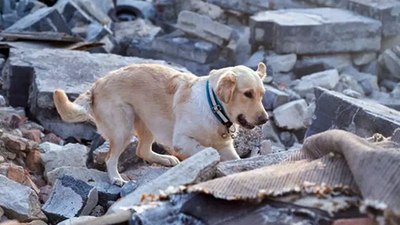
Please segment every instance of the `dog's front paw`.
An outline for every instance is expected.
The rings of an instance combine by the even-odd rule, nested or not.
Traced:
[[[112,178],[111,181],[111,183],[120,187],[121,187],[129,181],[127,181],[121,178]]]

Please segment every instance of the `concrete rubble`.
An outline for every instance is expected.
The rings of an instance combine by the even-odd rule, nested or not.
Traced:
[[[400,221],[396,209],[396,196],[377,198],[375,194],[387,187],[381,187],[366,191],[365,175],[354,168],[360,156],[371,156],[364,151],[353,157],[352,152],[358,149],[321,155],[319,151],[303,154],[311,149],[310,140],[334,129],[346,130],[348,136],[357,135],[377,144],[385,161],[396,169],[398,156],[394,149],[398,150],[400,119],[400,0],[138,0],[0,0],[0,139],[0,223],[38,225],[87,223],[102,216],[121,212],[127,207],[133,207],[136,212],[126,219],[131,224],[216,224],[223,219],[228,224],[251,224],[255,221],[266,221],[270,224],[358,224],[373,224],[374,220]],[[267,76],[263,82],[266,90],[262,102],[270,117],[268,122],[251,130],[239,129],[233,145],[242,159],[222,162],[216,149],[208,148],[185,160],[173,168],[148,163],[135,155],[138,141],[134,136],[119,160],[118,170],[129,182],[122,187],[110,184],[105,165],[110,146],[91,123],[64,123],[54,108],[52,93],[57,88],[64,89],[70,99],[74,99],[95,81],[109,72],[130,64],[157,63],[171,66],[181,71],[190,72],[200,76],[207,75],[213,69],[243,64],[255,70],[260,62],[267,64]],[[319,175],[323,170],[328,174],[320,179],[341,179],[349,170],[353,175],[335,188],[328,183],[308,182]],[[302,184],[300,175],[291,180],[287,177],[310,171],[314,175]],[[159,154],[167,154],[164,147],[154,142],[152,149]],[[367,160],[381,169],[386,166],[372,160]],[[322,165],[337,164],[328,172]],[[242,194],[251,190],[258,193],[253,196]],[[384,174],[376,177],[383,181],[388,177]],[[341,172],[334,175],[328,173],[335,170]],[[285,183],[278,187],[273,185],[280,182]]]

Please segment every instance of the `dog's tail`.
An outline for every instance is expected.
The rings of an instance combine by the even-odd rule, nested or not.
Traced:
[[[53,95],[53,99],[57,110],[63,121],[71,123],[90,121],[93,121],[93,118],[89,115],[89,111],[91,106],[92,100],[92,94],[91,90],[87,91],[83,93],[73,102],[70,101],[64,91],[60,89],[56,89]]]

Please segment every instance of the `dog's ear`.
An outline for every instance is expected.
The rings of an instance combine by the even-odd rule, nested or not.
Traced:
[[[226,103],[226,104],[230,102],[233,96],[236,84],[236,78],[234,73],[232,72],[227,72],[220,77],[217,84],[217,88],[216,93],[219,98],[220,98],[222,102]]]
[[[257,71],[256,71],[260,78],[263,79],[265,78],[267,71],[266,65],[262,62],[261,61],[258,65],[258,67]]]

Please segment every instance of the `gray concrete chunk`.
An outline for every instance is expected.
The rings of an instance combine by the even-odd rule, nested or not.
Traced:
[[[78,144],[68,144],[64,146],[57,145],[49,142],[45,142],[39,145],[41,151],[40,156],[45,168],[45,174],[46,174],[56,168],[63,166],[86,167],[87,153],[88,151],[86,146]]]
[[[187,37],[183,36],[176,36],[173,34],[169,34],[167,35],[161,36],[154,39],[152,43],[152,49],[167,55],[177,58],[181,58],[200,63],[209,63],[217,59],[219,54],[220,50],[217,45],[212,43],[194,38]]]
[[[39,199],[36,193],[32,189],[27,186],[18,183],[0,174],[0,206],[4,211],[6,216],[21,221],[41,220],[45,220],[46,218],[45,214],[41,211]]]
[[[206,16],[196,13],[189,11],[181,11],[178,17],[177,27],[183,31],[201,38],[216,44],[222,46],[227,43],[230,39],[233,31],[233,29],[228,26],[214,21],[210,18]]]
[[[52,185],[56,180],[65,176],[69,176],[77,180],[83,181],[89,185],[95,187],[98,192],[99,203],[103,205],[104,204],[111,200],[116,201],[119,197],[120,192],[121,188],[110,183],[109,178],[106,172],[101,171],[94,169],[90,169],[83,167],[78,167],[64,166],[55,169],[49,172],[47,176],[48,182]]]
[[[160,194],[160,191],[164,190],[171,186],[176,187],[183,185],[192,184],[207,180],[215,176],[216,166],[220,159],[219,153],[214,148],[207,148],[183,161],[160,176],[156,179],[148,183],[137,188],[136,190],[112,205],[109,211],[113,212],[121,210],[121,208],[138,204],[140,202],[142,194]]]
[[[391,36],[400,34],[400,1],[396,0],[349,0],[348,7],[349,10],[353,11],[365,16],[370,17],[379,21],[382,23],[382,32],[384,36]]]
[[[288,102],[290,97],[289,94],[274,87],[269,85],[265,85],[265,89],[266,91],[262,100],[262,102],[264,106],[267,110],[272,110],[275,108],[279,107],[279,106]]]
[[[65,176],[56,181],[53,187],[53,189],[49,197],[49,198],[43,206],[42,209],[46,214],[52,223],[57,223],[69,218],[81,215],[89,215],[92,209],[97,205],[98,199],[98,194],[96,189],[82,181],[73,178],[69,176]]]
[[[313,89],[318,86],[323,87],[328,89],[332,89],[338,84],[339,80],[339,75],[337,70],[335,69],[331,69],[333,70],[329,70],[316,73],[302,77],[294,87],[293,89],[299,94],[303,97],[310,93],[313,93]]]
[[[340,93],[320,88],[315,88],[316,102],[316,107],[311,126],[307,129],[306,137],[322,132],[329,129],[341,129],[349,131],[363,137],[370,137],[376,133],[380,133],[386,137],[391,136],[394,130],[400,126],[400,112],[371,101],[355,99],[344,95]]]
[[[250,158],[245,159],[228,161],[222,162],[217,165],[217,177],[227,176],[228,175],[255,169],[279,163],[284,160],[288,158],[293,152],[291,151],[283,151],[285,152],[280,152],[271,154],[258,156]]]
[[[65,21],[56,9],[47,7],[38,10],[33,13],[26,16],[19,20],[14,24],[6,29],[5,31],[12,32],[30,31],[37,32],[47,31],[64,33],[71,34],[71,30],[68,27]]]
[[[304,122],[306,118],[307,104],[305,100],[301,99],[299,100],[293,101],[285,104],[277,108],[273,111],[273,117],[275,122],[277,126],[282,128],[294,130],[303,128],[305,127]]]
[[[380,49],[381,37],[381,22],[357,14],[353,12],[341,9],[327,8],[318,8],[314,9],[291,9],[261,12],[251,17],[250,21],[251,33],[250,42],[254,50],[259,44],[278,53],[295,53],[300,54],[323,53],[348,52],[371,51],[376,51]]]

